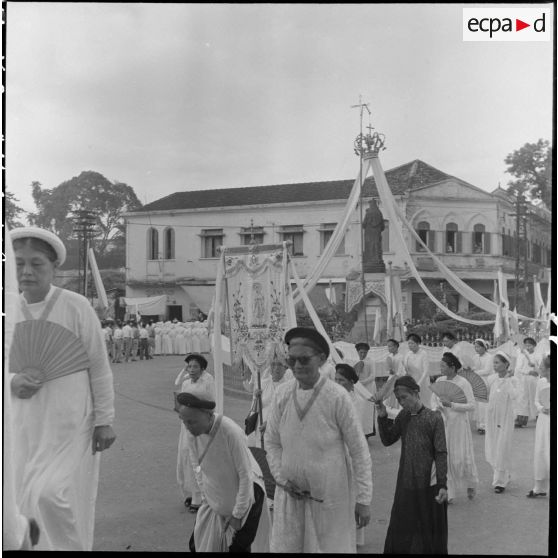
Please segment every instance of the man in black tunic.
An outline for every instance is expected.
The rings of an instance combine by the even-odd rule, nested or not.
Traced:
[[[382,443],[386,446],[391,445],[401,438],[402,442],[401,454],[394,501],[384,548],[384,554],[447,554],[447,488],[446,484],[447,466],[447,452],[443,420],[440,413],[424,407],[420,399],[418,385],[411,376],[403,376],[395,382],[394,393],[402,409],[393,422],[388,419],[386,409],[382,401],[375,402],[378,412],[378,425]]]

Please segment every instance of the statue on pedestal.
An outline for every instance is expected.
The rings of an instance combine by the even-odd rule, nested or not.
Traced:
[[[382,255],[382,232],[385,228],[383,216],[375,200],[373,198],[369,203],[369,207],[366,212],[362,225],[364,232],[364,272],[374,272],[385,273],[385,267]]]

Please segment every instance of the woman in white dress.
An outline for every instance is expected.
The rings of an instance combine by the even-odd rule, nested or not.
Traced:
[[[511,370],[511,357],[506,353],[500,350],[493,356],[493,366],[495,373],[488,377],[489,389],[489,398],[486,417],[485,455],[487,461],[493,468],[493,480],[492,485],[496,493],[503,493],[509,481],[512,461],[512,443],[514,428],[514,402],[520,393],[518,383]]]
[[[111,446],[116,438],[111,425],[114,419],[114,398],[112,374],[98,317],[86,297],[52,285],[58,266],[65,260],[66,250],[59,238],[51,232],[35,227],[22,227],[11,232],[21,295],[18,302],[19,311],[10,350],[10,380],[12,395],[14,450],[13,454],[17,503],[22,514],[34,517],[40,527],[40,540],[34,549],[90,551],[93,545],[93,532],[100,459],[100,452]],[[41,368],[17,369],[20,352],[16,344],[18,337],[23,340],[36,321],[43,322],[45,329],[77,339],[87,354],[88,366],[76,371],[66,368],[67,374],[49,378]]]
[[[550,390],[550,355],[547,355],[542,361],[539,371],[540,377],[537,383],[535,400],[535,404],[539,412],[536,425],[534,457],[534,478],[535,482],[534,487],[526,496],[530,498],[543,497],[547,495],[549,489],[550,473],[550,404],[545,401],[541,401],[541,393],[545,390]]]
[[[200,337],[201,353],[210,353],[211,348],[210,345],[209,335],[207,325],[207,320],[202,323],[200,329],[201,333]]]
[[[199,326],[199,322],[195,322],[194,326],[192,330],[192,348],[193,352],[197,353],[201,353],[200,331]]]
[[[188,354],[194,352],[193,350],[192,341],[192,324],[191,322],[187,322],[183,325],[185,325],[185,334],[184,332],[185,342],[186,354]]]
[[[488,376],[494,373],[493,366],[493,356],[488,352],[489,344],[484,340],[479,338],[474,341],[474,347],[476,354],[475,358],[474,358],[472,370],[480,376],[488,387]],[[488,402],[476,401],[476,419],[477,432],[482,435],[484,435],[486,430],[486,413]]]
[[[154,331],[155,333],[155,340],[154,355],[161,355],[162,353],[162,325],[160,322],[155,325]]]
[[[176,338],[176,354],[181,355],[186,355],[186,348],[185,335],[186,331],[182,324],[177,327]]]
[[[170,334],[172,324],[170,322],[166,322],[163,327],[162,334],[162,356],[173,355],[173,347],[172,340]]]
[[[403,364],[406,374],[412,376],[420,388],[420,397],[421,401],[426,407],[430,406],[431,393],[428,388],[430,384],[430,379],[428,367],[428,356],[425,350],[420,346],[421,340],[419,335],[412,333],[407,336],[407,341],[409,350],[405,355],[403,359]]]
[[[181,393],[190,393],[202,397],[208,396],[213,401],[215,397],[215,385],[213,376],[206,371],[208,362],[201,354],[190,354],[185,359],[186,365],[175,379],[175,385],[180,386]],[[184,498],[184,505],[193,513],[197,512],[201,504],[201,492],[197,483],[193,469],[190,462],[187,431],[183,423],[181,425],[178,445],[177,466],[177,481]]]
[[[441,376],[435,382],[448,381],[454,383],[464,392],[467,399],[466,403],[451,402],[449,397],[432,394],[431,409],[440,411],[444,420],[448,457],[447,486],[449,504],[461,492],[466,488],[468,498],[473,500],[478,482],[478,474],[474,454],[473,442],[469,420],[469,413],[475,409],[475,401],[471,385],[468,381],[457,373],[461,368],[461,362],[452,352],[444,352],[440,364]]]
[[[359,383],[359,378],[353,367],[344,363],[340,363],[335,366],[335,382],[339,384],[348,391],[356,410],[364,433],[366,438],[370,437],[374,429],[374,403],[369,399],[364,397],[359,391],[355,389],[355,384]]]

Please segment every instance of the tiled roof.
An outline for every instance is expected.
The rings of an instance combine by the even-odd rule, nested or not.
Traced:
[[[141,212],[220,207],[243,205],[253,205],[298,202],[306,202],[347,199],[355,179],[248,187],[177,192],[148,204],[137,210]],[[439,182],[452,177],[420,160],[416,160],[389,170],[385,173],[389,186],[394,194],[402,194],[411,189]],[[374,178],[370,177],[364,181],[364,196],[377,196],[377,192]]]

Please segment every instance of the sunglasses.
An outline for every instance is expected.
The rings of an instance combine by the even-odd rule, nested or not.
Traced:
[[[289,367],[293,368],[295,365],[297,361],[301,364],[300,365],[304,366],[308,365],[311,359],[315,356],[316,356],[316,352],[315,354],[309,356],[293,357],[289,356],[286,360]]]

